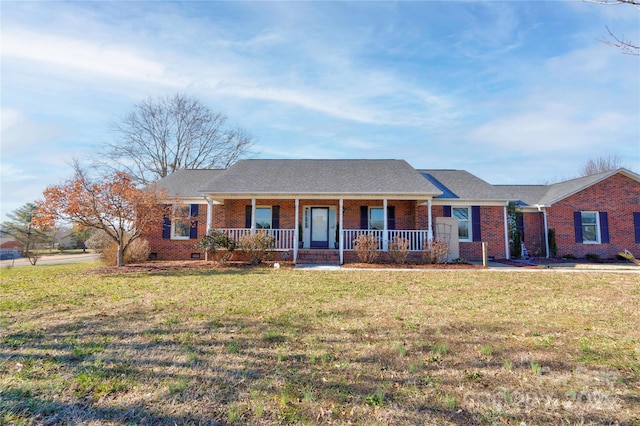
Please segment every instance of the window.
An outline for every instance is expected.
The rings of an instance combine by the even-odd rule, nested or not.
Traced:
[[[369,229],[374,230],[384,230],[384,212],[383,208],[371,207],[369,210]]]
[[[190,239],[191,219],[191,205],[186,205],[184,206],[174,206],[173,211],[173,215],[171,233],[171,239]]]
[[[272,213],[270,207],[256,207],[256,229],[272,229]]]
[[[584,243],[600,243],[600,231],[599,216],[597,212],[581,212],[582,241]]]
[[[452,210],[452,217],[457,218],[458,222],[458,236],[460,241],[471,241],[470,228],[470,208],[466,207],[453,207]]]

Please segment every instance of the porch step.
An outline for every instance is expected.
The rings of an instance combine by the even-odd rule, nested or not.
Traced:
[[[339,250],[317,249],[298,249],[297,262],[295,263],[302,264],[328,264],[339,265]]]

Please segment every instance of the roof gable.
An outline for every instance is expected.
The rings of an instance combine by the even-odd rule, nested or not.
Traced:
[[[203,198],[199,190],[220,175],[225,169],[180,169],[156,182],[157,188],[166,191],[170,198]]]

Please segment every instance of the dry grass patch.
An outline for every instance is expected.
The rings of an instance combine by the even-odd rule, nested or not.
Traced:
[[[548,272],[520,274],[466,271],[415,271],[411,272],[361,271],[311,272],[286,269],[193,269],[135,271],[131,273],[90,274],[85,265],[4,269],[0,291],[0,421],[29,424],[81,423],[88,424],[426,424],[634,424],[640,421],[640,313],[640,278],[629,274],[567,274]]]

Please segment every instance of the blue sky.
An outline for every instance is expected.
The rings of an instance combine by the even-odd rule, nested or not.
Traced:
[[[626,5],[604,6],[582,1],[370,2],[1,2],[1,213],[4,220],[6,213],[39,197],[46,186],[59,183],[71,175],[70,158],[87,161],[112,137],[108,124],[129,111],[136,102],[148,97],[182,93],[195,97],[254,134],[256,158],[403,158],[417,168],[465,169],[492,183],[544,183],[575,176],[587,159],[617,155],[627,167],[640,173],[640,58],[624,54],[600,41],[607,36],[606,27],[630,40],[640,41],[640,11]]]

